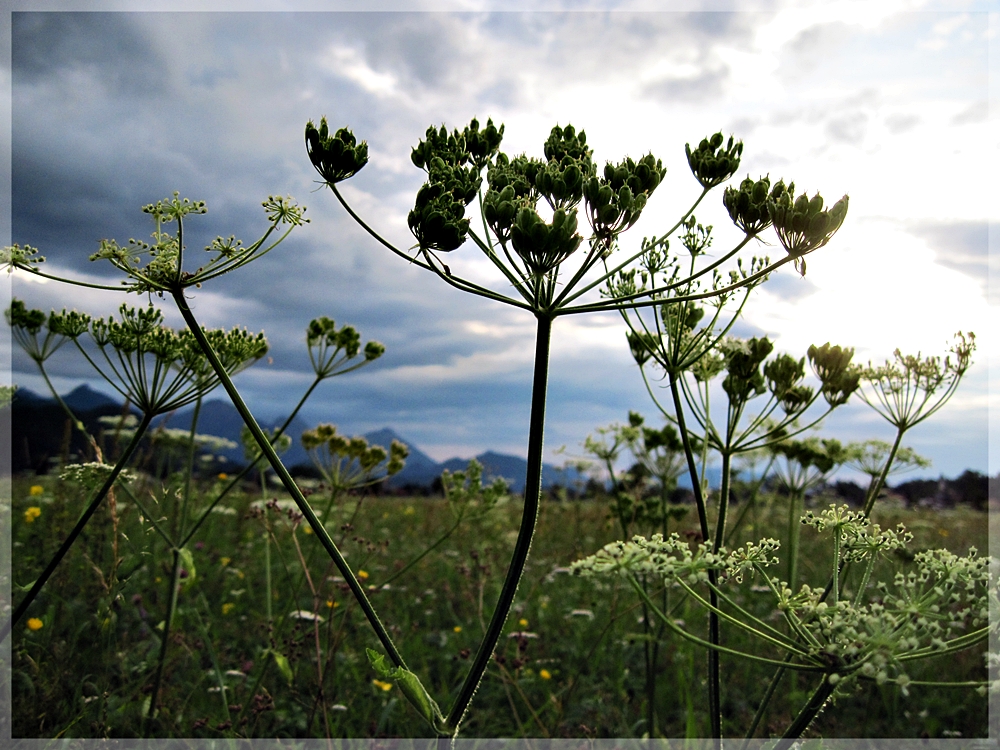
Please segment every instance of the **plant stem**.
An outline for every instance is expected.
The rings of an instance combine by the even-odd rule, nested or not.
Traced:
[[[187,304],[183,289],[174,289],[172,295],[186,323],[215,371],[231,400],[267,459],[310,526],[346,581],[391,660],[396,666],[406,668],[405,663],[350,567],[283,464],[278,457],[268,438],[263,432],[249,410]]]
[[[747,750],[750,742],[757,729],[776,690],[786,670],[780,666],[775,672],[769,684],[754,716],[750,726],[747,731],[741,750]],[[793,655],[789,654],[786,658],[787,661],[791,661]]]
[[[788,557],[787,580],[788,586],[795,592],[796,586],[801,529],[800,519],[801,515],[801,498],[798,489],[792,489],[789,498],[788,525],[788,540],[789,552]]]
[[[541,487],[542,461],[548,366],[552,318],[545,313],[536,313],[537,325],[526,477],[522,518],[513,554],[499,598],[485,635],[457,698],[447,718],[447,726],[456,733],[493,654],[513,602],[529,551],[537,519]]]
[[[150,696],[150,701],[144,723],[143,736],[148,734],[150,723],[157,713],[157,706],[158,696],[161,685],[168,646],[172,622],[176,609],[179,590],[179,583],[181,564],[180,549],[174,548],[173,553],[172,571],[170,581],[170,589],[163,631],[161,637],[161,644],[153,686]]]
[[[143,417],[128,445],[99,491],[81,516],[68,536],[42,573],[35,581],[28,593],[15,610],[12,616],[0,629],[0,644],[5,639],[27,610],[51,575],[80,535],[84,528],[114,484],[123,468],[131,458],[154,415],[148,412]]]
[[[247,466],[231,479],[218,495],[201,514],[192,527],[187,533],[179,546],[184,547],[217,505],[245,476],[251,472],[254,466],[254,462],[248,462]],[[270,440],[271,444],[275,445],[293,420],[312,392],[325,377],[317,376],[285,421],[274,433]]]
[[[683,444],[699,516],[702,538],[707,543],[710,537],[707,512],[703,494],[703,489],[694,460],[694,456],[686,426],[680,397],[678,380],[681,374],[670,373],[670,388],[674,403],[677,423]],[[708,650],[709,692],[709,708],[711,723],[711,731],[713,738],[721,738],[721,707],[720,694],[721,690],[718,653],[716,649],[720,644],[719,623],[718,616],[713,612],[709,612],[709,641],[713,647]],[[717,597],[713,591],[710,595],[711,605],[718,606]],[[717,584],[717,573],[711,570],[710,577],[713,585]]]
[[[824,674],[821,682],[807,703],[801,710],[796,718],[788,728],[780,741],[772,750],[787,750],[793,745],[792,740],[797,739],[806,729],[826,703],[835,688],[834,684],[830,682],[829,675]]]
[[[906,424],[898,427],[896,437],[881,473],[875,483],[870,489],[869,495],[866,499],[863,511],[865,518],[869,518],[874,505],[881,491],[885,484],[901,442],[903,435],[907,428]]]

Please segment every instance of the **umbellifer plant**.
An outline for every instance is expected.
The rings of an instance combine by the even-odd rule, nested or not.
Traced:
[[[761,282],[773,271],[789,262],[805,274],[805,255],[827,244],[847,216],[847,196],[825,209],[821,196],[794,195],[794,185],[749,179],[725,196],[725,205],[745,236],[736,246],[702,266],[683,273],[667,253],[668,240],[681,227],[691,231],[691,214],[709,191],[730,179],[739,167],[743,143],[717,133],[685,150],[689,167],[701,187],[692,204],[666,232],[630,253],[620,246],[621,235],[636,223],[667,170],[652,153],[597,167],[584,132],[570,125],[553,127],[543,146],[543,159],[500,152],[504,128],[488,121],[484,128],[475,118],[462,131],[431,127],[412,152],[413,164],[427,173],[407,222],[417,244],[407,250],[395,247],[353,210],[337,186],[366,166],[369,149],[345,127],[332,132],[324,117],[317,126],[310,120],[305,129],[306,148],[313,166],[349,214],[376,240],[399,257],[435,275],[450,286],[527,312],[536,318],[535,352],[523,511],[513,554],[490,622],[455,701],[445,715],[396,654],[372,655],[373,664],[383,679],[393,677],[420,713],[443,735],[456,735],[500,638],[527,560],[539,510],[549,349],[553,322],[560,316],[676,305],[725,297]],[[448,256],[470,241],[494,264],[504,292],[463,278]],[[754,257],[745,267],[738,254],[772,224],[787,255],[774,263]],[[477,222],[466,213],[474,203],[479,214]],[[718,737],[722,728],[713,720],[713,734]]]

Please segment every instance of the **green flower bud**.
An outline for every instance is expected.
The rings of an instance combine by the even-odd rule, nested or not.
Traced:
[[[760,233],[772,223],[768,209],[768,199],[776,200],[787,190],[782,180],[771,189],[769,177],[765,176],[755,182],[748,177],[736,188],[726,187],[723,196],[723,203],[735,225],[749,235]],[[794,182],[789,188],[794,190]]]
[[[575,207],[583,197],[583,183],[585,170],[578,161],[568,156],[564,156],[561,161],[550,161],[540,168],[536,174],[534,183],[538,193],[542,195],[553,209]]]
[[[815,373],[822,383],[821,391],[830,406],[843,405],[859,386],[862,370],[851,363],[854,352],[854,348],[844,348],[827,343],[819,347],[812,345],[806,352]]]
[[[584,131],[577,132],[573,126],[568,124],[564,129],[557,125],[552,128],[548,139],[545,142],[543,149],[546,160],[560,162],[567,156],[592,170],[592,163],[591,159],[593,151],[586,144],[586,136]]]
[[[503,137],[504,127],[502,123],[498,130],[490,118],[485,128],[480,131],[478,120],[474,118],[466,128],[463,134],[467,150],[478,170],[487,164],[497,152]]]
[[[456,130],[449,134],[443,125],[436,129],[432,126],[427,129],[424,140],[420,141],[411,153],[411,159],[415,166],[431,171],[430,167],[435,158],[441,159],[447,166],[463,166],[470,161],[470,155],[466,145],[465,136]]]
[[[73,310],[68,312],[64,309],[59,315],[53,311],[50,315],[48,321],[48,328],[54,334],[64,336],[71,339],[77,338],[87,332],[91,319],[90,315]]]
[[[462,200],[456,200],[441,182],[433,183],[428,182],[417,192],[415,208],[408,214],[408,224],[422,249],[434,249],[446,252],[456,249],[464,243],[469,229],[470,221],[464,218],[465,204]]]
[[[325,117],[321,120],[318,130],[312,121],[307,122],[305,133],[307,149],[311,162],[327,184],[334,184],[349,178],[358,172],[368,162],[368,150],[366,142],[357,143],[351,131],[345,128],[340,129],[331,137]]]
[[[659,343],[657,337],[651,334],[628,331],[626,335],[631,353],[637,364],[641,366],[651,358]]]
[[[592,228],[597,236],[609,241],[617,234],[632,226],[638,219],[649,197],[662,180],[666,172],[660,160],[655,159],[652,154],[647,154],[637,162],[628,157],[618,165],[606,163],[602,179],[592,175],[583,185],[583,194],[587,202],[588,215]]]
[[[39,332],[46,321],[46,317],[43,311],[35,309],[29,310],[22,300],[14,298],[11,303],[11,307],[5,312],[5,316],[8,323],[12,328],[22,329],[33,335]]]
[[[724,139],[721,132],[715,134],[709,139],[703,139],[693,152],[689,144],[685,144],[685,151],[691,171],[704,188],[711,188],[728,180],[738,169],[743,148],[743,141],[735,141],[731,135],[725,148],[721,150]]]
[[[827,244],[842,224],[847,212],[849,199],[846,195],[827,210],[823,210],[824,201],[818,193],[810,200],[804,193],[793,200],[794,185],[790,185],[788,190],[776,197],[772,195],[767,202],[768,213],[781,243],[787,253],[795,258],[795,265],[801,274],[805,274],[805,263],[802,256]]]
[[[765,390],[765,383],[760,371],[760,366],[773,349],[773,345],[766,337],[759,339],[755,337],[746,341],[739,347],[734,347],[730,352],[726,363],[727,375],[722,384],[731,402],[737,403],[745,401],[753,396],[762,394]]]
[[[525,205],[518,212],[511,230],[511,240],[515,250],[525,263],[531,273],[540,276],[548,273],[575,251],[581,243],[583,238],[577,234],[577,214],[575,209],[568,211],[560,208],[554,212],[551,224],[546,224],[534,209]]]

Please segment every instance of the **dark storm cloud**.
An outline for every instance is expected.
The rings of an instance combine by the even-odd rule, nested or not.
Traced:
[[[410,150],[431,123],[461,127],[471,116],[528,115],[568,87],[615,84],[632,100],[655,65],[662,78],[647,85],[650,99],[714,102],[730,83],[718,46],[751,50],[755,29],[769,14],[620,13],[441,13],[56,14],[17,22],[13,66],[14,241],[38,245],[60,270],[111,274],[86,259],[103,237],[147,239],[153,225],[138,208],[173,192],[208,201],[209,213],[187,223],[191,262],[216,234],[255,240],[265,223],[259,202],[269,194],[291,194],[308,206],[313,223],[297,230],[273,255],[191,293],[197,316],[208,326],[265,328],[274,364],[260,363],[237,381],[254,409],[281,415],[308,385],[310,374],[302,335],[308,319],[325,314],[387,344],[386,356],[368,368],[323,385],[308,404],[310,419],[339,422],[351,433],[390,425],[422,446],[460,444],[511,451],[526,443],[532,317],[456,291],[393,255],[355,225],[328,190],[315,192],[317,177],[306,158],[301,129],[307,119],[327,115],[332,126],[348,125],[371,145],[371,164],[343,188],[351,203],[376,229],[402,249],[414,243],[405,219],[424,174],[409,163]],[[618,348],[553,355],[547,445],[575,447],[594,426],[624,419],[629,408],[653,412],[624,342]],[[880,119],[869,105],[846,96],[808,109],[793,99],[786,106],[816,127],[849,130],[837,117]],[[45,309],[63,305],[59,289],[21,284],[15,290]],[[811,283],[782,273],[769,282],[783,297],[807,295]],[[737,138],[758,123],[767,124],[769,111],[730,115]],[[52,362],[62,377],[87,377],[69,349]],[[828,29],[799,39],[792,52],[804,60],[817,51],[808,41],[832,36]],[[484,322],[504,329],[498,334],[479,334],[468,322]],[[447,258],[458,265],[477,254],[467,246]],[[773,171],[789,159],[763,155],[757,161]],[[68,292],[66,305],[90,306],[92,298]],[[29,372],[32,364],[16,357],[14,371]],[[346,70],[359,60],[371,73]],[[762,334],[741,323],[740,335]]]
[[[161,64],[149,40],[129,19],[129,14],[84,12],[80,13],[43,13],[17,12],[12,14],[12,64],[21,80],[28,83],[41,79],[83,72],[100,79],[108,87],[131,96],[152,96],[160,82],[157,75]]]

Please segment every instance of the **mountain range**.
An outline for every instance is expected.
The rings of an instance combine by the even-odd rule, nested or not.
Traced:
[[[66,447],[65,414],[55,401],[23,388],[17,391],[12,404],[12,470],[40,469]],[[389,480],[389,487],[430,487],[445,469],[452,472],[467,468],[468,460],[456,457],[438,463],[413,443],[390,428],[385,428],[362,435],[370,444],[388,447],[394,439],[408,445],[409,453],[404,469]],[[240,441],[243,420],[230,402],[214,399],[202,403],[198,418],[197,433],[224,438],[237,443],[238,447],[214,453],[232,463],[245,465],[246,461]],[[84,384],[61,397],[95,435],[99,417],[122,414],[122,403]],[[524,457],[487,451],[475,457],[484,467],[484,479],[502,478],[508,481],[512,492],[523,492],[527,463]],[[294,440],[282,458],[288,467],[304,467],[312,464],[298,437],[312,426],[296,415],[286,431]],[[573,469],[564,470],[551,464],[543,464],[542,487],[586,481],[586,477]],[[177,429],[190,429],[194,408],[190,406],[154,420],[152,427],[162,426]],[[75,433],[69,437],[70,450],[84,450]],[[285,419],[260,421],[263,428],[276,428]]]

